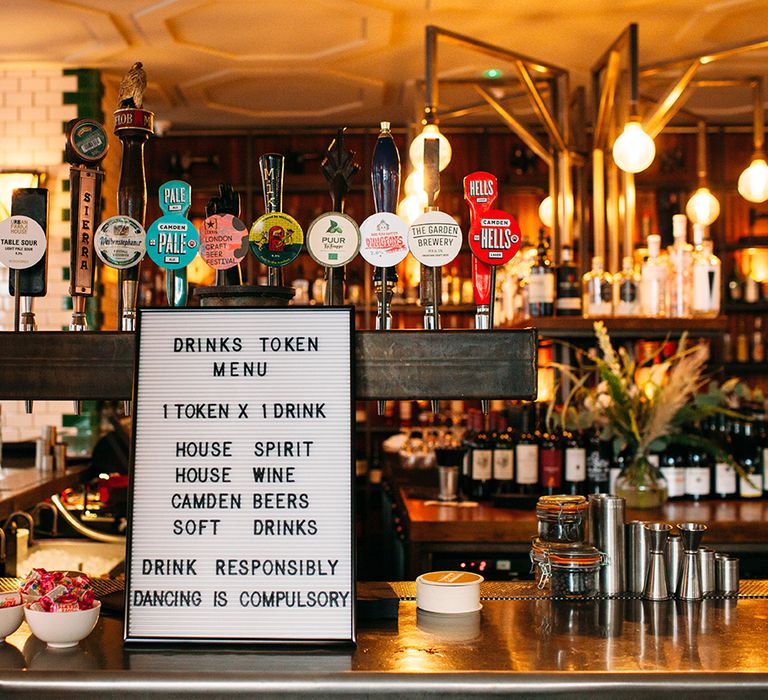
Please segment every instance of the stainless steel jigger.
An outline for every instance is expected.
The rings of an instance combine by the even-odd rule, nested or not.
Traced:
[[[677,588],[677,597],[684,600],[702,600],[702,592],[698,551],[700,544],[707,526],[700,523],[686,522],[677,525],[681,538],[684,552],[683,557],[683,563]]]
[[[667,600],[670,596],[667,585],[666,572],[666,563],[664,553],[667,540],[672,526],[666,523],[646,523],[644,527],[648,536],[650,548],[650,559],[643,592],[643,598],[649,600]]]

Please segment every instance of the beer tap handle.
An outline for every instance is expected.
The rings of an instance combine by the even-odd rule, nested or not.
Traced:
[[[390,130],[390,122],[381,122],[381,130],[373,153],[371,177],[374,205],[376,213],[384,212],[395,213],[400,189],[400,156]],[[379,268],[374,275],[374,288],[378,276],[381,281],[381,295],[378,301],[377,318],[377,330],[388,330],[391,326],[391,315],[390,311],[391,295],[390,289],[393,289],[397,281],[396,267]],[[379,416],[385,412],[385,401],[378,401]]]
[[[435,202],[438,195],[440,186],[439,179],[439,151],[440,145],[438,139],[424,139],[424,184],[427,197],[427,211],[434,211],[436,207]],[[441,267],[437,266],[433,267],[421,263],[421,279],[425,287],[431,287],[431,293],[427,293],[431,300],[431,306],[425,306],[425,329],[439,331],[441,326],[439,311],[439,307],[441,299]],[[437,415],[439,411],[439,401],[431,400],[431,407],[433,414]]]
[[[230,184],[220,183],[218,196],[210,198],[205,208],[206,216],[229,214],[239,219],[241,212],[241,203],[240,194],[234,190]],[[239,263],[232,267],[222,270],[216,270],[216,286],[242,286],[243,280],[241,264]]]
[[[122,148],[121,168],[117,194],[118,214],[130,217],[144,227],[145,223],[147,198],[144,159],[144,146],[148,139],[154,135],[154,114],[143,108],[143,94],[146,87],[146,76],[141,63],[135,63],[121,81],[118,99],[118,107],[114,113],[114,132],[121,142]],[[120,329],[124,331],[135,330],[136,307],[140,275],[140,264],[119,271],[120,295],[118,309]]]
[[[321,164],[321,170],[329,185],[333,211],[344,213],[345,198],[350,188],[351,180],[361,168],[354,162],[355,152],[344,148],[344,134],[346,127],[338,128],[336,137],[331,143]],[[344,303],[344,288],[346,272],[346,266],[339,267],[326,267],[326,287],[324,303],[328,305],[340,305]]]
[[[263,188],[265,213],[282,212],[284,168],[285,159],[283,155],[274,153],[263,154],[259,159]],[[268,285],[273,286],[284,286],[282,266],[268,266]]]

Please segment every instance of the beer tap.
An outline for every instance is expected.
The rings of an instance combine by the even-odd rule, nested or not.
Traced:
[[[476,307],[475,322],[475,330],[487,330],[493,327],[491,320],[495,301],[490,298],[495,295],[495,270],[489,265],[480,261],[474,254],[471,259],[472,282]],[[469,205],[470,211],[470,227],[479,216],[489,210],[497,198],[497,178],[489,173],[477,172],[464,177],[464,196]],[[489,399],[482,399],[481,404],[483,414],[487,415],[489,411]]]
[[[42,258],[29,268],[23,269],[16,268],[14,274],[9,276],[9,292],[14,296],[16,303],[20,308],[15,308],[14,318],[15,331],[32,332],[38,330],[32,302],[36,296],[45,296],[47,289],[47,224],[48,190],[43,188],[23,188],[14,190],[12,197],[11,214],[27,216],[39,225],[44,235],[43,253]],[[32,413],[33,405],[32,400],[26,399],[24,403],[26,414]]]
[[[219,196],[210,198],[205,207],[206,217],[229,215],[239,220],[241,213],[241,198],[239,193],[235,191],[231,185],[224,183],[219,183]],[[240,261],[232,266],[225,269],[216,269],[216,286],[241,286],[243,282],[242,270]],[[244,258],[248,248],[248,242],[247,231],[245,231],[244,248],[241,256],[236,253],[237,257]]]
[[[108,150],[108,142],[106,132],[101,124],[90,119],[74,119],[67,124],[65,156],[70,165],[71,230],[70,235],[70,281],[69,292],[72,299],[72,317],[69,327],[70,332],[87,332],[86,300],[93,296],[95,267],[94,254],[94,235],[100,224],[101,204],[101,189],[104,173],[100,165]],[[77,414],[81,414],[82,402],[75,399],[74,407]]]
[[[494,326],[495,292],[496,286],[496,268],[511,260],[515,256],[521,245],[520,229],[516,220],[503,211],[491,209],[498,193],[496,176],[483,172],[475,172],[464,179],[465,198],[469,204],[471,215],[471,223],[468,239],[472,254],[472,279],[477,311],[475,318],[475,328],[479,330],[492,330]],[[482,400],[482,411],[487,414],[489,405],[487,400]]]
[[[361,168],[355,161],[355,152],[344,148],[344,134],[346,127],[338,129],[336,137],[331,143],[321,164],[321,170],[329,185],[333,212],[344,213],[345,198],[350,188],[350,181]],[[326,283],[324,301],[325,305],[343,305],[345,297],[345,283],[346,269],[345,265],[333,266],[325,265]],[[343,226],[337,223],[338,233],[342,233]],[[359,249],[359,230],[356,237]]]
[[[259,163],[264,193],[265,213],[254,222],[250,232],[250,246],[254,256],[268,267],[268,282],[270,286],[283,287],[284,283],[282,267],[295,259],[301,251],[304,239],[302,228],[292,216],[282,212],[283,196],[284,156],[274,153],[269,153],[259,157]]]
[[[114,133],[120,139],[122,147],[122,162],[117,194],[117,204],[118,214],[130,217],[144,227],[146,214],[146,182],[144,162],[144,144],[154,133],[154,113],[143,108],[143,96],[146,85],[146,76],[141,63],[136,62],[120,83],[117,109],[114,113]],[[136,309],[140,272],[140,264],[119,271],[120,295],[118,305],[119,326],[122,331],[129,332],[135,331]],[[130,403],[126,401],[126,409],[130,416]]]
[[[439,311],[439,306],[441,301],[442,277],[442,270],[440,266],[430,266],[420,262],[420,300],[424,309],[424,329],[436,331],[441,330],[441,321]],[[436,211],[435,201],[439,193],[439,141],[435,139],[424,139],[424,185],[427,196],[427,212]],[[434,415],[439,414],[439,400],[431,400],[431,410]]]
[[[390,330],[392,322],[391,305],[394,288],[397,282],[397,274],[395,266],[407,256],[408,250],[406,239],[407,234],[405,223],[395,214],[400,191],[400,156],[390,130],[390,122],[381,122],[381,130],[377,140],[372,159],[371,181],[376,214],[369,216],[361,226],[362,243],[360,252],[368,262],[375,266],[373,281],[377,300],[376,330]],[[379,400],[377,405],[379,415],[384,413],[387,401]]]

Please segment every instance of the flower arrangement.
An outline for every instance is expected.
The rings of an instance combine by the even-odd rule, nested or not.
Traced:
[[[615,349],[605,325],[600,321],[593,323],[599,352],[582,355],[581,371],[560,364],[556,367],[570,379],[571,389],[563,404],[562,419],[564,427],[575,429],[599,428],[603,440],[612,440],[616,456],[623,451],[629,456],[616,487],[618,494],[627,497],[628,505],[636,507],[654,507],[666,500],[666,484],[659,470],[649,462],[649,455],[671,444],[695,447],[729,463],[741,473],[740,469],[720,446],[704,437],[696,430],[704,419],[718,413],[741,417],[731,406],[737,379],[720,387],[708,381],[705,371],[709,349],[703,344],[688,346],[686,333],[680,339],[676,350],[670,357],[661,357],[661,351],[641,362],[636,361],[623,347]]]

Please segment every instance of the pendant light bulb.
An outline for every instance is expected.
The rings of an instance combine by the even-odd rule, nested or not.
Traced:
[[[423,169],[415,168],[407,177],[404,184],[404,190],[407,195],[412,195],[424,193],[425,195],[424,180],[424,173]]]
[[[424,170],[424,141],[429,138],[439,140],[439,171],[443,171],[451,161],[452,151],[449,141],[439,130],[438,125],[433,123],[425,125],[421,133],[415,137],[409,148],[409,156],[414,167],[418,170]]]
[[[695,224],[701,224],[705,226],[709,226],[716,220],[720,213],[720,205],[717,199],[707,187],[701,187],[694,192],[686,206],[686,214],[691,222]]]
[[[410,224],[423,214],[426,206],[426,193],[423,198],[418,194],[410,194],[402,200],[398,206],[397,211],[398,216],[405,220]]]
[[[552,229],[553,223],[553,201],[551,196],[547,196],[540,204],[538,210],[539,217],[544,226]]]
[[[742,197],[751,202],[758,203],[764,202],[768,197],[768,165],[763,157],[755,157],[750,164],[741,174],[738,181],[738,190]]]
[[[616,165],[625,172],[638,173],[648,168],[654,160],[655,154],[655,145],[653,139],[643,130],[642,126],[638,120],[634,119],[626,123],[623,131],[614,142],[612,153]]]

